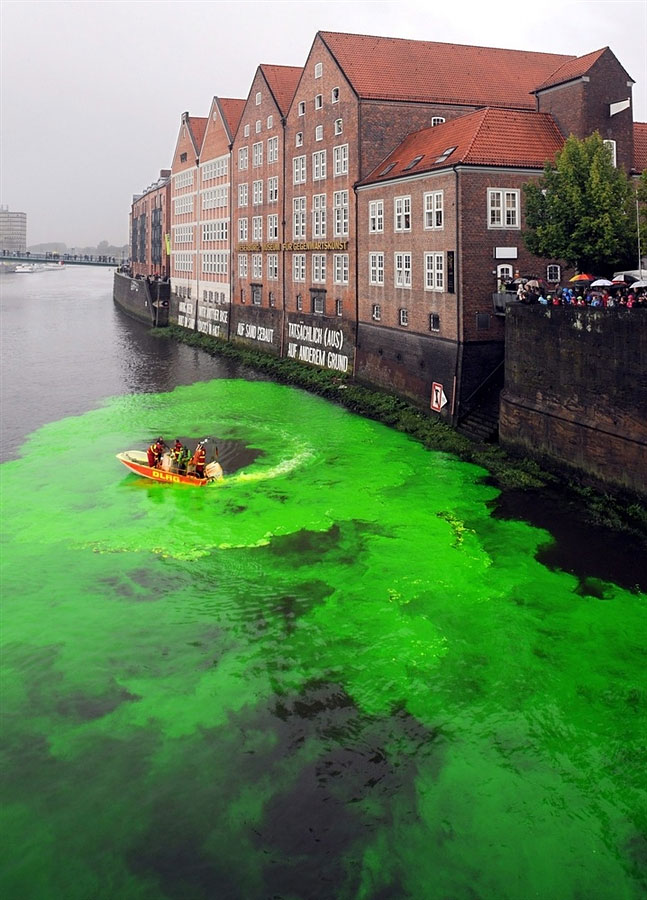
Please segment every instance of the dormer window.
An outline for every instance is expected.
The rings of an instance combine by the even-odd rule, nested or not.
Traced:
[[[306,106],[305,101],[300,101],[298,104],[298,115],[300,116],[304,116],[305,114]]]
[[[295,141],[296,147],[301,147],[303,144],[303,132],[297,132],[296,135],[296,139]]]
[[[444,162],[457,148],[454,146],[443,151],[443,153],[435,160],[435,164]]]
[[[434,116],[431,120],[431,126],[433,127],[444,123],[446,118],[438,116]]]
[[[323,73],[323,63],[319,62],[315,64],[314,71],[314,76],[317,80],[317,78],[321,78]]]
[[[339,87],[336,87],[332,89],[331,94],[331,103],[335,103],[339,102],[340,92],[340,91]]]
[[[323,105],[323,97],[320,93],[315,96],[315,109],[321,109]]]
[[[261,104],[262,97],[261,92],[256,92],[255,97],[255,103],[257,106]]]
[[[342,134],[343,130],[343,121],[340,117],[340,119],[335,120],[334,127],[334,135],[338,135]]]

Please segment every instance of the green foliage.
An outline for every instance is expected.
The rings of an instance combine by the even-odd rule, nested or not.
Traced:
[[[539,181],[524,185],[526,201],[526,228],[524,239],[527,248],[535,255],[546,258],[563,260],[581,272],[608,273],[631,262],[635,241],[635,207],[632,215],[633,192],[626,174],[613,166],[610,154],[597,132],[584,140],[569,137],[554,163],[548,162]]]

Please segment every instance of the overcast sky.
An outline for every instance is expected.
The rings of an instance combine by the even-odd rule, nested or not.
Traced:
[[[91,0],[1,0],[1,203],[28,214],[28,244],[62,240],[70,247],[96,245],[101,239],[120,246],[128,240],[128,214],[132,197],[156,179],[161,168],[170,167],[182,111],[206,117],[213,95],[245,98],[258,64],[303,65],[317,29],[582,55],[609,45],[634,81],[634,121],[647,121],[647,0],[548,0],[527,6],[517,0],[454,0],[443,5],[429,0],[245,0],[214,2],[210,0]]]

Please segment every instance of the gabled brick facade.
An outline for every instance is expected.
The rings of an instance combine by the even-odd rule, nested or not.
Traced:
[[[160,176],[157,182],[145,189],[142,194],[134,197],[130,215],[131,267],[133,275],[168,277],[170,273],[170,257],[168,251],[170,239],[170,180],[171,170],[160,170]]]

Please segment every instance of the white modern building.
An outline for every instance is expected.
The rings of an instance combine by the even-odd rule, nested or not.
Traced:
[[[11,252],[16,252],[23,253],[26,249],[27,217],[25,212],[11,212],[7,206],[0,206],[0,250]]]

